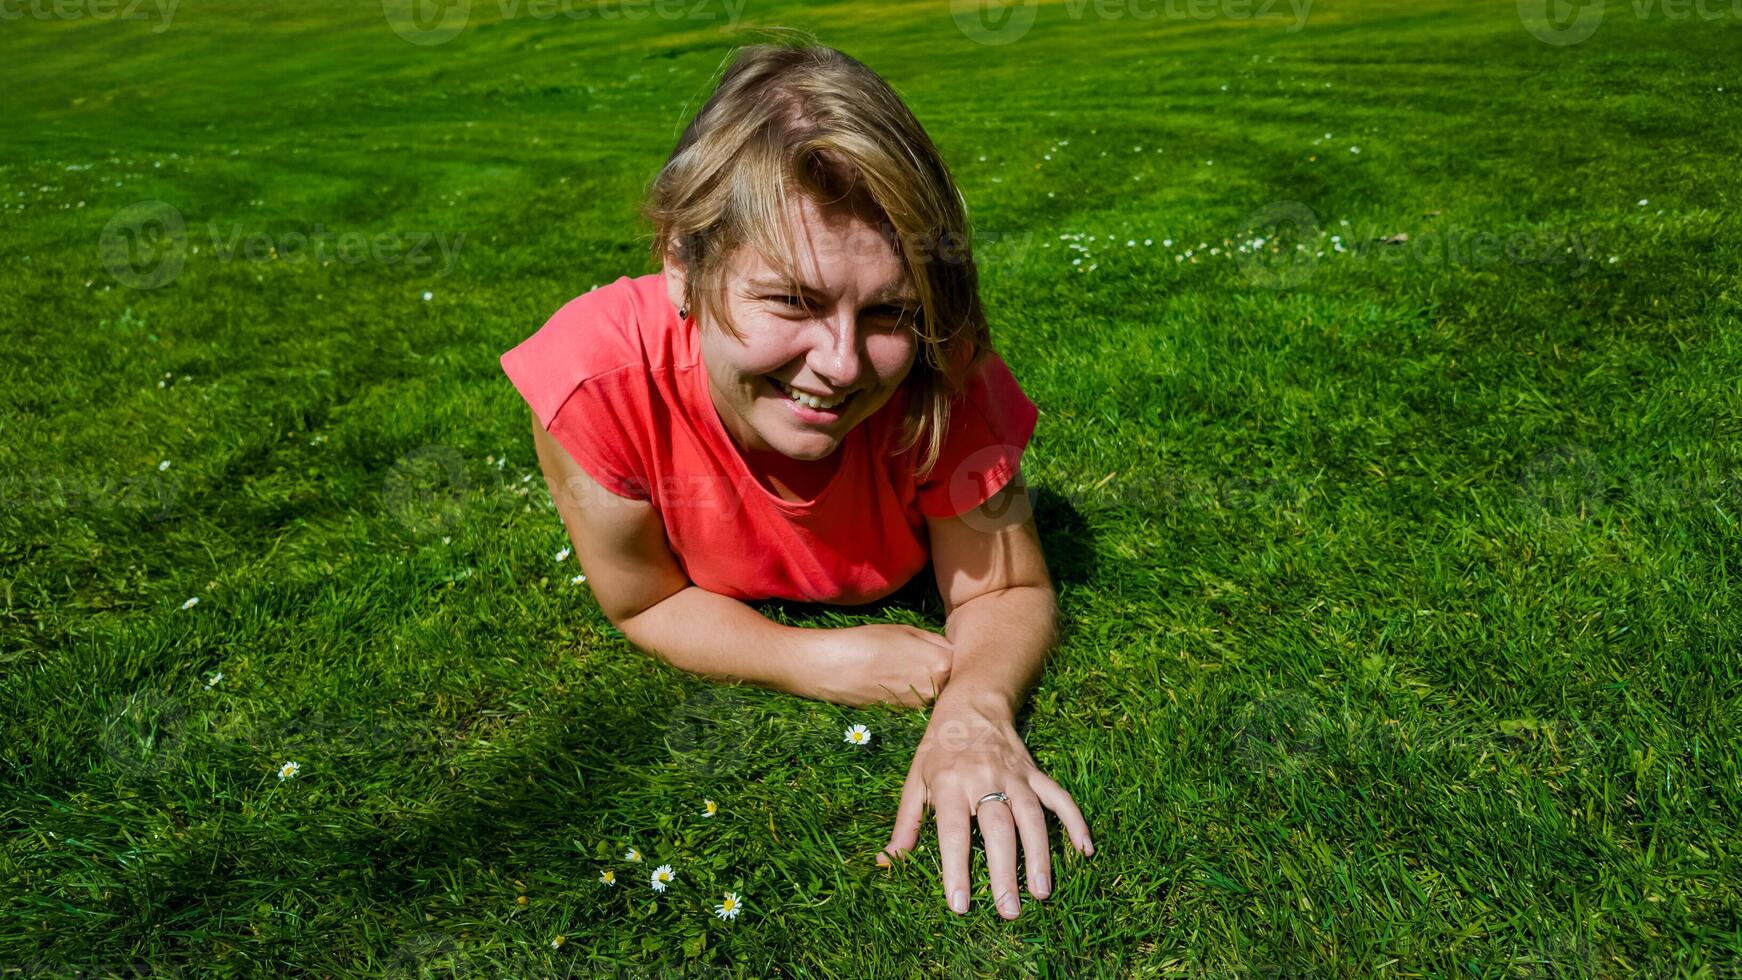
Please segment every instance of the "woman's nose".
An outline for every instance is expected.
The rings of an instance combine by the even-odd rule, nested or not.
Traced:
[[[857,320],[851,313],[842,313],[824,322],[818,347],[813,351],[812,368],[835,388],[846,388],[855,384],[860,374],[859,335]]]

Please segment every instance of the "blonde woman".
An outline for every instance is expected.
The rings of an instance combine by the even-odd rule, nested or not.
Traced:
[[[946,899],[957,914],[968,911],[970,822],[980,828],[995,906],[1006,919],[1019,915],[1018,844],[1031,896],[1043,900],[1053,891],[1046,811],[1053,811],[1080,853],[1094,853],[1087,826],[1071,795],[1039,769],[1017,734],[1013,719],[1057,637],[1055,596],[1018,463],[1039,415],[991,344],[960,194],[938,151],[904,102],[879,75],[840,51],[808,43],[770,43],[741,48],[651,184],[643,208],[659,273],[621,278],[570,301],[500,362],[533,411],[533,437],[549,487],[602,613],[635,645],[686,671],[854,706],[885,701],[933,711],[912,763],[881,865],[915,848],[927,806],[935,813]],[[898,624],[810,630],[775,624],[745,603],[769,597],[857,606],[889,595],[930,562],[947,612],[944,635]]]

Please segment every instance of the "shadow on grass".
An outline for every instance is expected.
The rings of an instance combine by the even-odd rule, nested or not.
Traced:
[[[944,621],[942,598],[937,588],[935,566],[930,560],[907,582],[884,598],[863,605],[847,606],[779,599],[756,600],[748,604],[776,621],[799,625],[829,625],[816,621],[844,618],[873,622],[890,620],[890,613],[906,612],[941,631]],[[1095,551],[1090,529],[1071,499],[1049,489],[1031,487],[1034,512],[1049,570],[1056,590],[1088,581],[1095,573]]]

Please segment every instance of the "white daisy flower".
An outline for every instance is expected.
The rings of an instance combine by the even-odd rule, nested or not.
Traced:
[[[1638,202],[1638,206],[1647,206],[1649,203],[1648,199],[1641,198]]]
[[[188,598],[182,605],[181,608],[185,610],[191,608],[200,601],[198,596]]]
[[[629,847],[624,856],[624,860],[632,862],[638,862],[642,860],[642,856],[636,848]]]
[[[158,470],[161,472],[166,470],[170,467],[171,463],[169,460],[165,459],[158,464]]]
[[[654,870],[650,878],[650,883],[654,890],[661,892],[665,891],[668,884],[675,880],[670,864],[660,866]]]
[[[296,776],[300,770],[300,764],[294,761],[290,761],[285,763],[278,771],[278,778],[282,781]]]
[[[570,547],[564,546],[555,556],[555,560],[560,562],[568,558],[573,551]]]
[[[601,884],[614,887],[615,883],[615,873],[614,869],[607,869],[602,871],[599,880]]]
[[[550,943],[551,948],[556,949],[560,948],[566,941],[566,937],[560,935],[553,938]]]
[[[584,583],[586,580],[586,574],[577,574],[571,578],[571,585],[578,585]]]
[[[724,894],[722,903],[715,906],[715,914],[723,920],[735,919],[741,910],[741,901],[738,895],[732,892],[728,892]]]
[[[704,810],[701,816],[708,817],[712,817],[717,813],[718,807],[715,801],[708,799],[704,799]]]
[[[871,738],[871,731],[863,724],[855,724],[846,730],[844,734],[844,741],[850,744],[861,745],[868,744]]]
[[[427,302],[433,299],[433,293],[429,291],[422,292],[422,299]]]

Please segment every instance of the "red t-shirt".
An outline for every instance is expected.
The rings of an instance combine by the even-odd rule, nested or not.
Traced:
[[[770,491],[753,475],[711,400],[696,327],[678,318],[658,272],[635,278],[625,276],[565,303],[536,333],[501,356],[501,366],[548,432],[592,478],[616,495],[653,502],[661,517],[669,546],[691,584],[741,600],[774,598],[853,605],[879,600],[908,582],[930,559],[926,517],[951,517],[978,506],[1008,482],[1036,426],[1038,413],[1001,358],[992,353],[971,377],[953,411],[942,454],[927,480],[917,483],[913,474],[923,443],[897,457],[888,455],[899,439],[905,388],[850,431],[835,451],[843,456],[829,484],[811,501],[791,502]]]

